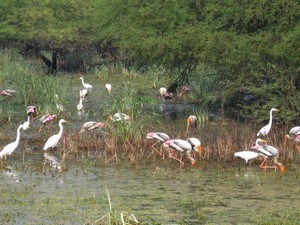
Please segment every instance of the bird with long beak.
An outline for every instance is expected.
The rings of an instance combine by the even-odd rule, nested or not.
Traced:
[[[282,172],[286,171],[285,170],[285,168],[283,164],[279,162],[278,163],[279,150],[274,147],[266,144],[262,145],[260,144],[268,142],[259,138],[256,141],[256,145],[250,148],[250,150],[255,151],[260,155],[264,157],[264,159],[262,163],[260,164],[260,168],[264,169],[265,170],[271,168],[275,169],[279,169]],[[274,164],[274,166],[269,166],[268,163],[269,160],[273,160]]]
[[[184,162],[182,160],[183,155],[185,154],[190,161],[192,166],[194,166],[196,161],[191,155],[192,152],[194,151],[199,153],[200,156],[202,153],[202,148],[200,140],[196,138],[190,138],[186,140],[178,139],[171,139],[164,142],[163,145],[166,148],[170,150],[177,151],[180,153],[180,159],[179,159],[171,154],[170,157],[180,162],[180,169],[184,164]]]
[[[296,127],[291,128],[291,130],[290,130],[288,135],[287,133],[284,137],[284,143],[285,145],[287,141],[291,139],[297,142],[297,149],[300,155],[300,126],[296,126]]]
[[[79,132],[79,133],[83,133],[89,131],[90,131],[101,128],[105,126],[106,125],[102,122],[89,121],[89,122],[84,123],[82,126],[80,131]]]
[[[37,107],[35,106],[28,106],[27,109],[27,114],[30,118],[31,119],[32,119],[37,116]]]
[[[149,132],[151,133],[147,133],[146,138],[147,139],[153,139],[157,141],[152,145],[151,146],[152,150],[153,148],[158,154],[164,158],[164,155],[162,150],[161,148],[159,152],[155,147],[158,143],[162,143],[170,139],[170,138],[166,133],[158,132]]]
[[[269,133],[271,129],[272,123],[272,113],[273,111],[277,111],[277,112],[281,110],[274,108],[272,108],[269,113],[269,123],[265,126],[260,129],[257,134],[257,136],[267,136]]]
[[[49,125],[53,123],[55,121],[56,117],[56,115],[54,114],[46,114],[48,115],[43,115],[39,120],[42,124],[40,128],[39,126],[38,133],[40,134],[44,127]]]
[[[108,93],[111,94],[112,86],[111,84],[105,84],[105,87]]]
[[[186,133],[187,138],[189,136],[189,132],[190,128],[196,128],[198,124],[198,121],[196,116],[194,115],[190,115],[187,120]]]

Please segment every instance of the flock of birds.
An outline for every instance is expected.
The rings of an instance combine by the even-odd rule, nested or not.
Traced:
[[[178,139],[180,138],[171,139],[166,133],[160,132],[150,132],[146,135],[146,139],[153,139],[157,141],[150,147],[164,159],[164,150],[167,150],[169,157],[177,160],[180,164],[181,169],[184,165],[183,158],[184,154],[193,166],[196,162],[194,154],[197,153],[201,159],[202,158],[203,148],[199,139],[194,137],[189,137],[190,133],[190,129],[197,127],[197,118],[194,114],[187,118],[186,133],[187,139]],[[275,147],[265,144],[268,142],[260,138],[262,136],[267,136],[271,130],[272,124],[272,113],[280,110],[273,108],[270,111],[269,123],[258,131],[257,135],[258,137],[254,145],[248,150],[240,151],[235,153],[234,156],[244,159],[248,165],[249,160],[262,156],[264,160],[260,165],[260,168],[266,169],[271,168],[278,169],[283,172],[285,169],[284,165],[278,161],[279,151]],[[27,111],[28,119],[17,128],[17,135],[15,141],[5,146],[0,153],[0,159],[12,154],[16,149],[20,140],[20,129],[27,130],[30,126],[31,120],[32,122],[37,115],[37,110],[36,106],[28,106]],[[188,87],[184,86],[178,95],[176,91],[178,84],[176,83],[167,88],[169,89],[163,87],[159,89],[159,93],[160,97],[169,101],[171,100],[175,102],[186,93],[190,90]],[[43,148],[44,151],[51,150],[57,146],[63,134],[63,124],[67,122],[65,119],[60,119],[58,124],[60,129],[58,133],[48,138]],[[83,76],[80,78],[84,89],[79,92],[79,103],[77,106],[78,111],[84,111],[83,102],[88,93],[92,90],[93,86],[84,82]],[[83,133],[89,131],[101,128],[105,126],[105,122],[90,121],[83,124],[79,133]],[[292,139],[298,143],[297,148],[300,154],[300,126],[291,128],[289,134],[285,135],[285,141]],[[43,127],[52,124],[56,119],[56,114],[48,114],[50,115],[45,115],[40,118],[41,126],[38,130],[39,134],[42,131]],[[108,117],[108,121],[123,121],[128,122],[132,119],[126,113],[115,113],[114,115]],[[44,154],[45,159],[57,164],[57,160],[48,154]],[[57,100],[56,105],[60,112],[64,110],[63,106],[58,103],[58,96],[54,95]],[[105,87],[108,93],[111,94],[112,86],[111,84],[106,84]],[[6,91],[0,91],[6,95],[10,96],[16,91]],[[159,151],[156,147],[157,143],[162,143]],[[273,167],[268,164],[271,159],[274,163]],[[174,152],[179,152],[180,157],[175,156]]]

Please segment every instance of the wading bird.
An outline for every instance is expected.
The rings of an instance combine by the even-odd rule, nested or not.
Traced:
[[[0,159],[4,156],[6,160],[6,155],[10,155],[14,152],[17,147],[19,143],[20,137],[20,129],[23,128],[24,130],[23,125],[20,125],[17,129],[17,136],[15,141],[5,146],[0,153]]]
[[[89,121],[89,122],[84,123],[82,126],[80,131],[78,132],[80,133],[84,133],[84,132],[93,130],[104,127],[106,125],[102,122]]]
[[[111,84],[105,84],[105,87],[108,93],[111,94],[112,86]]]
[[[30,116],[28,116],[27,121],[26,120],[23,124],[23,129],[25,130],[29,128],[30,128],[30,120],[31,120]]]
[[[67,122],[66,120],[62,119],[61,118],[59,122],[59,126],[60,128],[59,133],[52,136],[48,139],[43,148],[43,150],[48,150],[49,148],[52,149],[57,146],[57,143],[58,145],[60,139],[61,139],[63,132],[63,123]]]
[[[84,108],[82,102],[83,104],[83,100],[81,97],[79,100],[79,104],[77,106],[78,111],[82,112],[83,110],[84,112]]]
[[[40,133],[44,127],[51,124],[55,121],[56,117],[56,115],[54,114],[48,114],[50,115],[45,115],[40,118],[39,120],[42,124],[42,126],[38,129],[38,133]]]
[[[275,108],[273,108],[270,110],[270,114],[269,123],[258,131],[257,136],[267,136],[269,133],[271,129],[272,123],[272,112],[275,111],[281,111]]]
[[[260,166],[260,168],[264,169],[265,170],[269,168],[279,169],[282,172],[284,172],[285,168],[283,164],[279,162],[278,161],[279,151],[274,147],[266,144],[262,145],[261,145],[258,143],[262,141],[258,139],[257,138],[256,145],[250,148],[250,150],[255,151],[260,155],[264,157],[264,159]],[[274,164],[274,166],[268,166],[268,162],[269,160],[273,160]]]
[[[80,78],[85,89],[87,89],[89,92],[93,87],[93,86],[87,83],[84,83],[84,79],[85,78],[81,77]]]
[[[80,93],[80,97],[83,101],[85,98],[88,94],[88,90],[86,89],[80,90],[80,91],[79,95]]]
[[[153,139],[157,141],[152,145],[151,144],[151,148],[153,148],[158,154],[164,158],[164,156],[162,150],[162,148],[159,152],[154,146],[155,146],[159,143],[162,143],[170,139],[170,138],[166,133],[158,132],[151,132],[146,135],[146,139]]]
[[[14,90],[9,89],[1,91],[0,90],[0,95],[6,96],[10,96],[10,97],[14,95],[15,95],[16,91]]]
[[[182,160],[183,154],[185,154],[190,161],[191,163],[191,165],[195,165],[195,160],[191,155],[192,152],[194,151],[198,152],[201,157],[202,152],[202,148],[200,140],[196,138],[190,138],[186,140],[178,139],[171,139],[164,142],[163,145],[166,148],[180,152],[180,159],[177,158],[173,156],[173,154],[170,155],[170,157],[180,162],[180,169],[184,164]]]
[[[35,106],[28,106],[27,109],[27,115],[32,119],[37,116],[37,107]]]
[[[196,128],[198,123],[197,118],[195,115],[190,115],[187,120],[186,132],[186,136],[189,136],[189,131],[191,127],[194,128]]]
[[[128,114],[122,113],[115,113],[113,116],[109,116],[107,120],[110,121],[117,122],[126,121],[124,122],[129,122],[131,120],[130,116],[126,115]]]
[[[59,103],[59,98],[57,94],[55,94],[55,102],[57,109],[59,112],[63,112],[64,110],[64,106],[63,105]]]
[[[239,157],[245,160],[246,161],[246,165],[248,165],[248,161],[255,158],[259,156],[259,152],[258,154],[257,150],[247,150],[243,151],[235,152],[234,155],[235,157]],[[267,142],[267,141],[260,138],[258,138],[255,143],[255,147],[251,147],[254,148],[259,148],[262,144]]]
[[[288,135],[287,133],[284,137],[284,143],[288,142],[287,141],[287,140],[292,139],[296,141],[297,143],[297,149],[300,155],[300,126],[298,126],[291,128]]]

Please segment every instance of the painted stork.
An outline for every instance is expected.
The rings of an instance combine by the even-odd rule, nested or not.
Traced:
[[[80,131],[78,132],[81,133],[82,133],[93,130],[104,127],[106,125],[102,122],[89,121],[89,122],[84,123],[82,126]]]
[[[297,149],[300,155],[300,126],[298,126],[291,128],[291,130],[289,132],[289,134],[286,134],[284,138],[284,143],[288,142],[287,141],[287,140],[292,139],[296,141],[297,143]]]
[[[193,127],[191,128],[196,128],[198,124],[198,121],[196,116],[194,115],[190,115],[187,120],[186,132],[186,136],[188,136],[190,128]]]
[[[164,158],[164,156],[162,152],[162,148],[159,152],[155,147],[158,143],[162,143],[170,139],[170,138],[166,133],[158,132],[151,132],[146,135],[146,139],[153,139],[157,141],[152,145],[151,144],[151,148],[155,150],[158,154]]]
[[[40,118],[39,120],[42,124],[40,128],[38,129],[38,133],[40,133],[44,127],[51,124],[55,121],[56,117],[56,115],[54,114],[48,114],[50,115],[45,115]]]
[[[128,114],[122,113],[115,113],[113,116],[109,116],[108,119],[108,121],[119,122],[123,121],[128,122],[131,120],[130,116],[126,115]]]

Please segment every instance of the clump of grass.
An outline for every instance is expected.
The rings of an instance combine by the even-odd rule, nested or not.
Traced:
[[[97,224],[116,225],[123,225],[127,224],[131,225],[140,224],[140,223],[133,214],[127,215],[123,212],[120,212],[112,208],[112,206],[111,199],[107,188],[106,191],[108,202],[108,209],[106,215],[102,216],[100,219],[96,220],[93,224]]]

